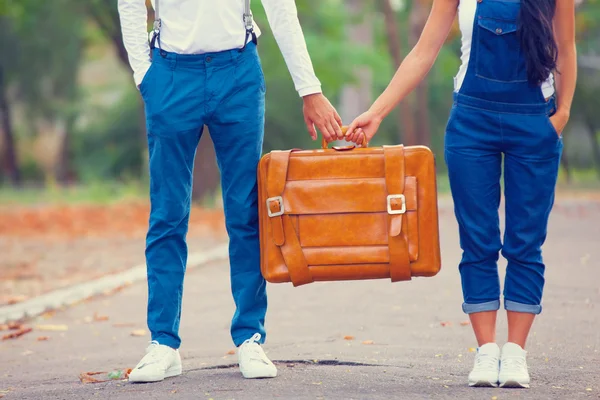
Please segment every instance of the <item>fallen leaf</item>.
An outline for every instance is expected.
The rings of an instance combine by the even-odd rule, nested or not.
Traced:
[[[586,388],[586,391],[590,391],[591,393],[592,389],[593,388]]]
[[[139,329],[131,332],[131,336],[142,337],[140,336],[145,336],[147,333],[148,332],[144,329]]]
[[[11,305],[16,304],[22,302],[27,299],[27,296],[21,295],[15,295],[13,296],[8,296],[5,301],[5,302],[7,305]]]
[[[235,350],[230,350],[225,354],[229,355],[233,355],[235,354]]]
[[[0,324],[0,331],[2,331],[9,330],[9,329],[8,325],[4,324]]]
[[[476,352],[476,348],[471,347],[471,348],[468,349],[469,352]]]
[[[374,341],[372,340],[366,340],[362,342],[362,344],[367,345],[375,344],[374,343]]]
[[[14,322],[9,322],[7,325],[9,330],[15,330],[20,329],[22,328],[22,324],[20,322],[16,322],[12,321]]]
[[[321,382],[312,382],[313,385],[320,385],[323,383]]]
[[[40,336],[36,339],[39,341],[45,341],[49,340],[49,337],[47,336]]]
[[[119,328],[122,327],[135,327],[136,324],[134,323],[115,323],[111,326]]]
[[[28,355],[34,354],[34,352],[30,350],[26,350],[26,351],[21,354],[21,355],[26,356],[30,356]]]
[[[95,375],[99,375],[107,373],[105,372],[82,372],[84,373],[80,373],[79,378],[82,384],[83,383],[96,383],[105,382],[108,380],[103,380],[95,378],[94,377]]]
[[[56,313],[56,310],[49,310],[51,311],[47,311],[41,315],[41,318],[45,319],[49,319],[53,317]]]
[[[104,315],[99,315],[96,313],[94,313],[94,317],[93,317],[95,321],[106,321],[110,318],[108,316]]]
[[[178,392],[178,389],[175,389],[173,390],[169,393],[174,394]]]
[[[448,327],[452,325],[453,324],[449,321],[444,321],[440,323],[442,327]]]
[[[33,329],[30,327],[25,327],[27,328],[22,328],[17,330],[13,330],[13,331],[7,334],[2,337],[2,340],[14,339],[32,331]]]
[[[82,383],[97,383],[106,382],[112,380],[120,380],[127,379],[132,369],[120,369],[109,372],[103,372],[105,371],[97,372],[86,372],[80,373],[79,378]]]
[[[497,400],[498,399],[497,396],[494,396],[490,399],[493,400]]]
[[[346,336],[344,336],[344,340],[354,340],[355,338],[354,336],[348,335]]]
[[[461,321],[460,324],[462,326],[469,326],[471,324],[470,321],[466,320],[465,321]]]
[[[67,331],[69,326],[65,325],[38,325],[34,328],[36,328],[36,330],[45,331]]]

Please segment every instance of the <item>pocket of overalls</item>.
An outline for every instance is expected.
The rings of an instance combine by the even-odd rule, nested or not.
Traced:
[[[517,32],[517,22],[478,16],[478,35],[477,54],[476,75],[481,78],[499,82],[511,83],[527,81],[527,74],[525,60],[521,52],[521,47]]]
[[[551,118],[555,113],[555,111],[553,111],[548,114],[544,114],[543,117],[548,127],[552,133],[554,138],[556,138],[556,140],[558,140],[562,139],[562,133],[559,134],[558,132],[552,123]]]

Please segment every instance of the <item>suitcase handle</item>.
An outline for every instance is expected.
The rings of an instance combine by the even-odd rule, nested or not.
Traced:
[[[331,148],[335,150],[338,151],[346,151],[351,150],[357,147],[356,145],[352,145],[348,146],[335,146]],[[322,144],[322,149],[328,149],[329,144],[325,139],[323,136],[321,146]],[[363,135],[363,142],[360,147],[368,147],[368,142],[367,142],[365,137]],[[341,128],[342,134],[346,134],[348,127],[346,126],[342,126]]]

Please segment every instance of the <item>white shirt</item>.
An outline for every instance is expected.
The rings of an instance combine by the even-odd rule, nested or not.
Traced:
[[[197,54],[221,51],[244,47],[245,29],[243,20],[244,0],[159,0],[161,25],[160,42],[162,50],[183,54]],[[315,74],[307,49],[302,30],[297,15],[295,0],[262,0],[272,30],[292,77],[296,89],[300,96],[321,92],[321,85]],[[150,65],[150,53],[147,28],[147,12],[145,0],[118,0],[118,6],[124,43],[134,75],[136,85],[140,84]],[[254,32],[260,36],[260,29],[254,24]]]
[[[458,17],[460,30],[462,35],[461,44],[461,65],[458,73],[455,78],[455,92],[459,91],[465,78],[470,58],[472,39],[473,29],[477,5],[477,0],[460,0],[458,11]],[[547,80],[542,85],[542,91],[544,98],[549,98],[554,92],[554,81],[553,76],[551,73]]]

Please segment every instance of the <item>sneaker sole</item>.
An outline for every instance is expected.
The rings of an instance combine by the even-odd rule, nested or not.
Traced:
[[[242,376],[246,379],[264,379],[273,378],[277,377],[277,372],[273,373],[275,374],[246,374],[242,373]]]
[[[513,380],[509,380],[505,382],[500,384],[500,387],[503,388],[530,388],[530,385],[527,383],[521,383],[517,381]]]
[[[478,381],[474,382],[469,382],[469,386],[472,387],[480,387],[497,388],[498,386],[498,384],[493,382],[485,381]]]
[[[129,378],[129,383],[150,383],[163,381],[164,379],[173,377],[178,376],[182,374],[182,366],[180,365],[178,366],[172,367],[167,370],[164,377],[145,377],[137,379],[131,379],[131,375]]]

